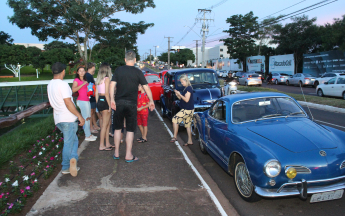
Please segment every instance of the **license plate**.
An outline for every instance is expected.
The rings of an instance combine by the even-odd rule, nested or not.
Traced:
[[[325,201],[338,199],[342,198],[344,190],[337,190],[335,191],[325,192],[323,193],[313,194],[311,198],[310,203],[319,202]]]
[[[311,79],[311,81],[315,81],[315,79]]]

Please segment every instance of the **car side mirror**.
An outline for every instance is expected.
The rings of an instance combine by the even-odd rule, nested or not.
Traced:
[[[323,83],[327,85],[328,83],[329,82],[325,82]]]

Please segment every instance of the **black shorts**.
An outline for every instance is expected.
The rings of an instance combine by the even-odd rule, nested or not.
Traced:
[[[97,108],[99,112],[106,110],[109,110],[109,106],[105,96],[99,96],[99,99],[97,104]]]
[[[116,101],[116,110],[114,110],[113,117],[114,130],[121,130],[124,126],[124,117],[126,120],[126,131],[129,132],[135,132],[135,130],[137,126],[137,104],[136,102],[128,101],[120,100],[122,101]]]

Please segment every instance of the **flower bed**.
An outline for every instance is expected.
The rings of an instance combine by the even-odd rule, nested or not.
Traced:
[[[61,163],[62,157],[63,139],[62,134],[56,127],[53,131],[52,135],[46,137],[45,139],[37,140],[37,143],[33,144],[32,148],[19,157],[19,162],[10,161],[8,174],[5,174],[1,180],[0,178],[0,216],[21,212],[22,209],[26,203],[27,199],[40,189],[40,183],[49,177],[53,172],[57,165]]]

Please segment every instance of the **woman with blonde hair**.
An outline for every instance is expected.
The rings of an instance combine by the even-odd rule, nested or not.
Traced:
[[[181,75],[180,79],[179,79],[184,89],[182,93],[176,90],[175,91],[176,96],[180,99],[180,106],[181,110],[173,117],[172,121],[173,123],[174,135],[170,141],[171,142],[175,142],[177,139],[177,137],[179,125],[183,120],[185,128],[187,129],[188,139],[187,143],[183,146],[193,145],[192,139],[191,128],[191,124],[193,120],[194,108],[193,93],[193,89],[187,75],[183,74],[185,75]]]
[[[102,151],[109,151],[114,147],[110,143],[108,134],[110,127],[111,106],[110,105],[110,95],[109,91],[110,81],[112,77],[112,73],[111,69],[109,65],[105,63],[103,63],[100,67],[98,72],[96,84],[96,92],[95,97],[96,95],[97,108],[99,112],[100,112],[102,117],[102,121],[100,139],[100,145],[99,150]],[[105,140],[105,144],[104,146],[104,142]]]

